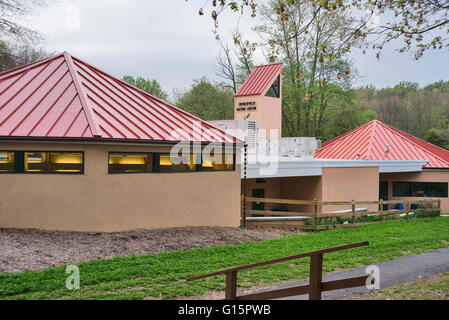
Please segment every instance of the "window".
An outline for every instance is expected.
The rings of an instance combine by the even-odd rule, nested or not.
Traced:
[[[153,172],[153,166],[154,158],[153,154],[143,153],[109,153],[109,173],[126,173],[149,172]]]
[[[448,197],[448,183],[426,182],[393,182],[393,196],[402,197]]]
[[[448,183],[430,183],[428,192],[428,196],[431,197],[448,197]]]
[[[152,153],[126,152],[110,152],[108,161],[109,173],[151,173],[193,172],[210,171],[228,171],[235,170],[235,152],[228,154],[219,154],[214,155],[213,153],[209,156],[199,154],[182,154],[160,153],[156,152]]]
[[[269,90],[267,91],[266,96],[275,98],[279,98],[280,96],[280,74],[273,83]]]
[[[0,151],[0,172],[13,172],[15,171],[14,162],[14,153],[12,152],[8,152]]]
[[[234,170],[234,154],[211,154],[210,156],[208,155],[203,155],[202,162],[202,170],[205,171],[217,171],[230,170]]]
[[[83,173],[83,152],[24,152],[24,172],[31,173]]]
[[[196,160],[196,155],[192,154],[185,156],[180,155],[176,156],[171,156],[171,154],[160,154],[159,168],[161,172],[163,171],[167,172],[172,171],[184,172],[189,171],[197,171]]]
[[[400,197],[405,196],[403,197],[410,196],[411,196],[410,185],[410,183],[408,182],[394,182],[393,185],[393,196],[397,196]]]
[[[411,183],[411,196],[416,197],[426,197],[427,195],[428,184],[427,183],[419,182],[413,182],[415,183]]]

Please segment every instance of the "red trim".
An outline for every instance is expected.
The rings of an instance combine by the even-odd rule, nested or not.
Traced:
[[[84,109],[84,113],[87,119],[92,136],[97,137],[101,137],[99,125],[92,115],[93,115],[93,110],[90,106],[87,101],[87,96],[81,84],[82,83],[77,71],[75,69],[73,61],[70,55],[65,51],[63,54],[67,63],[70,73],[73,79],[73,82],[78,93],[83,109]]]

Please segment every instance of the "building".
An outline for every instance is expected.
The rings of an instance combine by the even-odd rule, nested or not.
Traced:
[[[241,194],[252,197],[327,201],[377,201],[381,199],[441,199],[442,212],[448,212],[449,152],[375,120],[323,144],[313,137],[298,137],[282,138],[282,64],[275,64],[257,67],[235,95],[234,120],[206,122],[124,82],[65,52],[41,61],[0,74],[0,194],[0,227],[82,231],[116,231],[153,227],[202,226],[239,226]],[[309,212],[313,210],[311,204],[296,208],[285,205],[250,203],[250,210],[292,211]],[[323,213],[350,208],[329,205],[319,207]],[[366,210],[377,211],[377,205],[367,205]]]
[[[245,120],[257,122],[260,130],[260,137],[282,137],[282,78],[281,76],[282,66],[281,62],[276,64],[266,65],[256,67],[246,81],[242,85],[235,96],[234,103],[234,120]]]
[[[0,227],[80,231],[116,231],[152,227],[200,226],[238,226],[240,202],[240,167],[235,159],[240,157],[240,141],[217,128],[194,116],[109,75],[68,53],[61,54],[0,74],[0,193],[2,197],[0,204]]]
[[[242,168],[242,193],[250,197],[329,201],[367,201],[426,198],[441,199],[442,211],[449,212],[449,204],[447,194],[449,178],[449,152],[386,125],[378,121],[374,121],[323,144],[312,137],[281,138],[282,108],[282,81],[281,64],[258,66],[245,82],[235,96],[235,121],[212,121],[214,125],[235,134],[239,138],[246,141],[249,150],[246,159],[247,165]],[[259,210],[312,212],[313,208],[305,205],[294,209],[289,206],[259,203],[252,203],[250,209]],[[324,206],[321,210],[325,212],[348,209],[341,206]],[[368,205],[366,209],[377,212],[377,205]],[[236,128],[247,128],[247,134],[241,134],[241,130],[231,131]],[[267,135],[273,129],[274,135]],[[259,129],[263,129],[264,133],[260,134]]]
[[[367,161],[418,160],[426,160],[426,164],[418,170],[409,172],[380,172],[379,179],[379,199],[389,200],[418,199],[441,199],[441,212],[449,212],[448,190],[449,174],[449,151],[436,146],[392,127],[377,120],[374,120],[362,126],[324,143],[322,149],[316,152],[315,158],[360,160]]]

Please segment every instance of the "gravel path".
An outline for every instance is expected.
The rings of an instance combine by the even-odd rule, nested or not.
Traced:
[[[98,233],[56,232],[33,230],[0,229],[0,272],[11,273],[22,272],[28,270],[42,270],[53,266],[75,264],[99,258],[110,258],[121,256],[137,255],[223,245],[234,245],[250,241],[259,241],[272,238],[277,238],[302,233],[294,229],[253,228],[246,231],[238,228],[214,227],[186,227],[184,228],[175,228],[143,230],[115,233]]]
[[[380,270],[380,289],[396,285],[419,280],[425,278],[438,275],[445,272],[449,272],[449,247],[425,253],[403,257],[396,259],[375,264]],[[330,300],[353,299],[369,292],[365,287],[358,287],[356,288],[344,289],[322,292],[322,300]],[[327,281],[360,276],[365,275],[366,266],[323,275],[323,281]],[[309,280],[304,280],[275,287],[270,289],[278,289],[292,287],[307,284]],[[285,298],[287,300],[303,300],[308,299],[308,295],[301,295]]]

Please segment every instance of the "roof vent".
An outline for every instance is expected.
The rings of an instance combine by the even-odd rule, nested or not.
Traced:
[[[388,144],[387,143],[385,152],[388,153],[389,153],[390,145]]]

